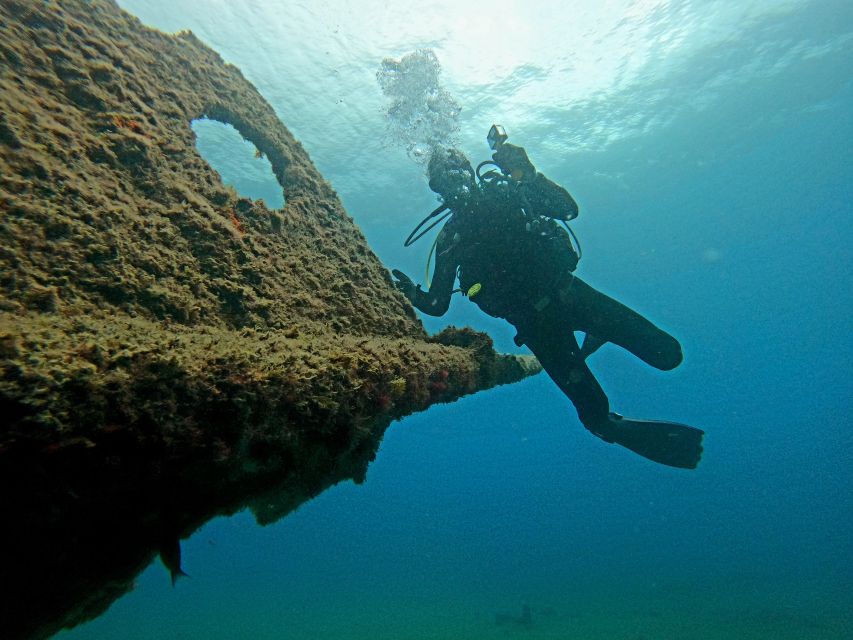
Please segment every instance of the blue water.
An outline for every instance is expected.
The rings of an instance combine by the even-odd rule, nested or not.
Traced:
[[[486,159],[485,133],[494,120],[503,123],[541,171],[570,190],[582,207],[575,229],[585,249],[578,273],[592,285],[635,308],[680,339],[686,359],[676,371],[660,373],[610,345],[590,359],[616,410],[632,416],[679,420],[707,431],[704,460],[695,472],[665,468],[593,438],[581,427],[568,401],[544,375],[441,406],[392,424],[363,485],[339,484],[271,527],[259,528],[248,513],[214,520],[182,545],[186,578],[174,588],[159,561],[140,575],[136,588],[96,621],[60,636],[66,640],[125,638],[413,638],[752,639],[853,638],[853,459],[847,403],[853,400],[853,299],[850,246],[853,228],[853,4],[841,1],[544,3],[302,3],[121,0],[122,6],[164,31],[190,28],[246,74],[305,146],[385,264],[403,269],[421,283],[428,242],[404,250],[401,239],[435,204],[419,166],[387,135],[382,96],[373,75],[382,59],[431,46],[442,64],[445,87],[461,105],[459,143],[472,159]],[[237,190],[280,207],[268,167],[227,127],[198,123],[199,148]],[[429,331],[465,323],[490,332],[501,350],[512,351],[512,329],[457,298],[445,318],[423,318]],[[531,630],[495,625],[495,613],[519,615],[526,604],[534,612]]]

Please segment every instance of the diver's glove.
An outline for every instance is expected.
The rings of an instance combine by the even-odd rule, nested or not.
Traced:
[[[508,143],[502,143],[492,156],[494,162],[499,166],[503,173],[510,176],[513,180],[520,181],[531,181],[535,179],[536,175],[536,170],[534,166],[530,161],[523,147],[518,146]]]
[[[414,298],[417,288],[413,281],[405,274],[397,269],[393,269],[392,274],[394,278],[394,285],[405,297],[411,301]]]

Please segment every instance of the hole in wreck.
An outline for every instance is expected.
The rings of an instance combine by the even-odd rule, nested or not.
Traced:
[[[251,141],[247,140],[231,125],[206,118],[191,121],[191,125],[196,137],[196,147],[200,154],[220,175],[224,184],[232,186],[241,196],[255,200],[262,199],[269,209],[281,209],[284,205],[283,191],[274,174],[270,162],[255,146]]]

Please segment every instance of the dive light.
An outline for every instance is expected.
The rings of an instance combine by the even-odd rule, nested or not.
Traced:
[[[503,142],[507,140],[508,136],[503,126],[497,124],[493,124],[488,132],[487,139],[489,146],[494,152]]]

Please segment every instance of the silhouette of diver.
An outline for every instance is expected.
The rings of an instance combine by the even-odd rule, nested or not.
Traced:
[[[491,316],[505,319],[517,328],[516,344],[527,345],[559,388],[572,401],[585,428],[606,442],[619,444],[648,459],[669,466],[694,469],[701,458],[703,430],[673,422],[631,419],[611,412],[607,397],[586,363],[586,357],[607,342],[617,344],[659,370],[671,370],[682,362],[681,347],[676,339],[633,310],[589,286],[574,274],[579,258],[569,234],[555,220],[568,221],[578,216],[578,205],[567,191],[535,170],[523,148],[504,142],[506,135],[494,126],[489,137],[495,153],[475,171],[466,157],[456,149],[434,148],[428,167],[429,187],[440,196],[443,203],[420,223],[406,240],[406,247],[444,219],[449,218],[434,243],[435,261],[434,275],[425,292],[400,270],[392,270],[397,288],[423,313],[439,317],[447,311],[452,293],[460,291]],[[574,332],[585,332],[583,346],[578,345]],[[481,174],[485,165],[495,165],[500,171],[493,169]],[[460,289],[452,288],[458,277]]]

